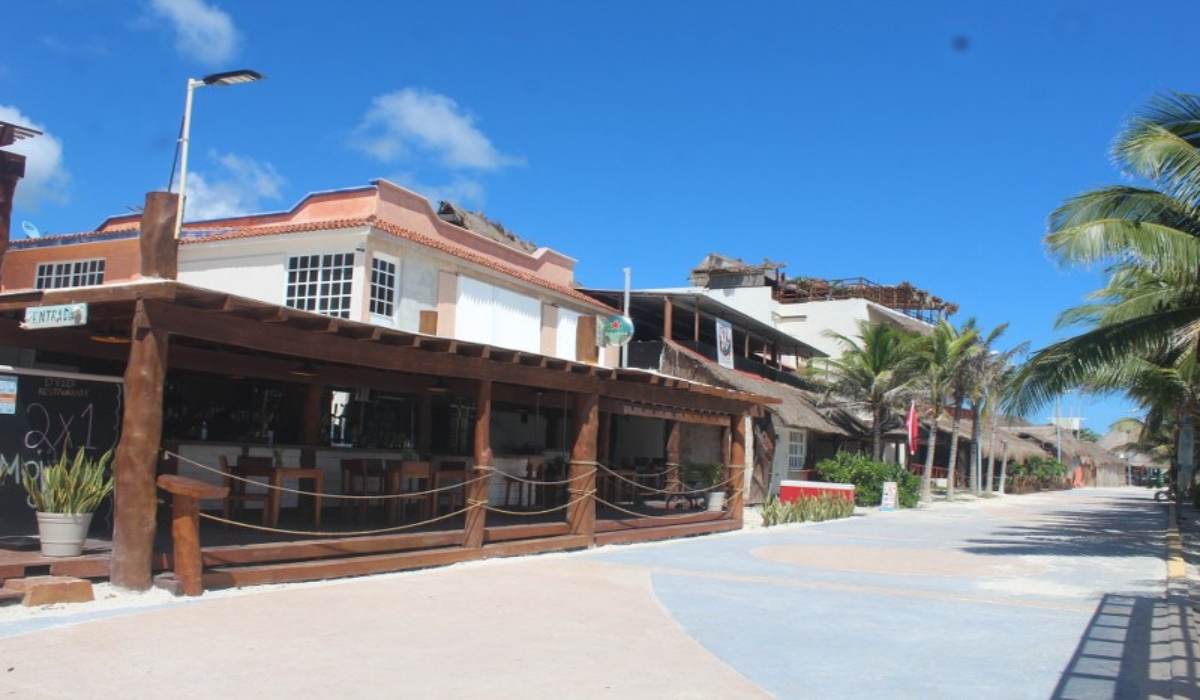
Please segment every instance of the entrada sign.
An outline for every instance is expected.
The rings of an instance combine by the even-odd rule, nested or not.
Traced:
[[[76,303],[63,305],[32,307],[25,308],[25,316],[21,328],[25,330],[78,326],[87,324],[88,308],[87,303]]]

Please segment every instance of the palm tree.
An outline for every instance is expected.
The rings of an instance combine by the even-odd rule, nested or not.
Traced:
[[[941,319],[930,335],[922,337],[918,345],[922,376],[921,384],[929,404],[929,436],[922,482],[922,500],[932,500],[932,472],[938,432],[937,422],[946,400],[951,396],[961,377],[964,358],[975,338],[975,331],[960,333],[949,321]],[[953,483],[958,419],[956,411],[947,483],[947,496],[953,495]]]
[[[1001,407],[1003,399],[1013,387],[1013,378],[1016,374],[1016,367],[1013,363],[1013,358],[1028,351],[1029,343],[1024,341],[1020,345],[1001,353],[989,353],[989,357],[980,373],[980,383],[984,388],[984,399],[979,414],[979,420],[990,425],[990,435],[988,445],[988,478],[983,488],[991,494],[996,468],[996,426],[998,422],[998,413],[1003,414]]]
[[[981,486],[981,463],[980,459],[983,425],[993,419],[998,398],[1004,390],[1004,372],[1011,366],[1013,358],[1027,351],[1028,343],[1023,343],[1003,353],[992,347],[1007,329],[1008,323],[1002,323],[986,334],[979,336],[965,364],[967,397],[972,417],[972,436],[970,454],[970,483],[972,492],[978,494]],[[963,327],[978,330],[974,318],[968,320]],[[993,478],[989,470],[987,481],[987,492],[991,491]],[[992,435],[994,443],[994,425]]]
[[[1093,303],[1069,310],[1060,316],[1059,326],[1083,325],[1086,331],[1038,351],[1018,373],[1018,386],[1007,405],[1021,414],[1046,404],[1063,391],[1078,387],[1129,393],[1128,385],[1120,386],[1111,380],[1122,375],[1128,358],[1143,357],[1162,367],[1194,361],[1200,334],[1200,209],[1200,97],[1172,93],[1157,98],[1120,134],[1113,148],[1113,157],[1127,172],[1150,183],[1150,187],[1114,186],[1087,192],[1066,201],[1050,217],[1046,246],[1062,266],[1106,266],[1107,284],[1090,296]],[[1182,428],[1180,445],[1190,445],[1193,404],[1176,407]],[[1181,484],[1190,484],[1191,455],[1179,454]]]
[[[912,348],[914,335],[884,323],[859,322],[859,340],[833,332],[827,332],[826,336],[842,342],[847,349],[839,359],[825,358],[813,362],[813,374],[824,389],[826,398],[832,397],[845,407],[866,413],[869,417],[872,439],[872,460],[881,461],[883,448],[883,426],[893,410],[902,405],[912,384],[916,379],[918,367]]]

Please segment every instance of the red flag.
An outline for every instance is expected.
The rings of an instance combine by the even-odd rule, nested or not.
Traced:
[[[917,446],[919,426],[915,400],[910,402],[910,407],[907,415],[906,424],[908,437],[909,451],[910,455],[915,455],[917,450]]]

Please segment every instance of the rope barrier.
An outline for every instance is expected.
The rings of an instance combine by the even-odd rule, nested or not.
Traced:
[[[513,511],[507,510],[493,506],[485,506],[488,512],[512,516],[522,516],[543,515],[561,511],[568,509],[594,495],[595,491],[587,491],[578,497],[568,501],[562,505],[537,511]]]
[[[630,479],[607,466],[597,462],[598,467],[617,480],[632,485],[644,494],[676,495],[681,493],[696,492],[714,492],[718,490],[723,490],[736,480],[736,476],[724,480],[704,489],[697,489],[685,488],[682,481],[678,482],[675,489],[663,488],[654,488],[647,486],[636,480]],[[665,476],[670,470],[659,472],[654,472],[653,476]]]
[[[451,485],[429,490],[376,495],[334,494],[294,489],[238,475],[200,463],[168,450],[162,450],[165,456],[173,457],[198,469],[219,475],[223,478],[252,484],[256,486],[299,495],[350,500],[410,500],[428,496],[436,496],[460,488],[464,489],[483,480],[490,480],[494,472],[519,482],[536,486],[570,486],[578,482],[593,479],[602,472],[639,488],[639,494],[660,494],[669,497],[710,492],[730,484],[736,479],[732,478],[706,489],[688,489],[678,482],[675,489],[663,489],[649,488],[638,482],[624,477],[598,461],[570,460],[572,466],[592,466],[592,470],[563,480],[545,481],[526,479],[489,468],[482,474]],[[625,514],[644,519],[669,520],[688,518],[695,513],[660,515],[638,512],[597,497],[597,488],[585,489],[568,488],[569,499],[562,505],[534,511],[529,510],[515,511],[489,505],[487,500],[467,499],[464,507],[426,520],[383,528],[348,531],[329,531],[297,530],[259,525],[229,519],[202,512],[199,516],[205,520],[261,532],[310,537],[339,537],[376,535],[400,532],[462,516],[477,508],[501,515],[530,517],[550,514],[567,510],[590,498],[594,503]],[[732,491],[731,499],[743,494],[744,488]]]
[[[401,525],[369,530],[345,531],[326,531],[296,530],[259,525],[228,519],[202,512],[199,515],[202,519],[257,531],[281,534],[315,537],[340,537],[385,534],[399,532],[438,522],[462,515],[468,512],[473,506],[468,506],[456,511],[427,520]]]
[[[485,479],[489,479],[491,475],[486,474],[466,479],[457,483],[435,489],[430,489],[423,491],[405,491],[394,494],[362,495],[325,493],[309,491],[282,486],[278,486],[249,477],[242,477],[195,461],[164,449],[164,455],[172,456],[194,467],[234,480],[273,490],[300,495],[347,500],[406,500],[423,496],[438,495],[471,485]],[[264,474],[261,478],[270,478]]]

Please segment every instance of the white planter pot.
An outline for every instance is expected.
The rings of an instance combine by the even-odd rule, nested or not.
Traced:
[[[719,511],[723,510],[726,494],[722,491],[716,491],[707,493],[707,511]]]
[[[37,512],[41,552],[45,556],[56,557],[79,556],[82,552],[93,515],[93,513],[71,514],[45,513]]]

